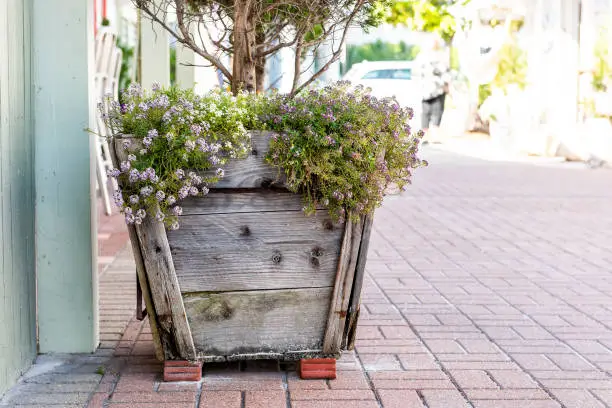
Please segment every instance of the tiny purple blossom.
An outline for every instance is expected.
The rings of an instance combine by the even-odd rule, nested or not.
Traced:
[[[125,216],[125,220],[127,224],[134,224],[135,220],[135,219],[134,215],[130,213],[126,213]]]
[[[187,197],[189,193],[189,186],[184,186],[179,189],[178,194],[179,199],[183,199]]]
[[[208,188],[205,186],[201,188],[203,195],[207,195],[209,192],[209,188]]]
[[[156,218],[155,216],[156,220],[157,220],[161,222],[162,221],[165,219],[165,215],[160,211],[158,213],[157,211]]]
[[[124,203],[122,195],[120,191],[115,191],[113,194],[113,196],[114,202],[117,207],[121,207],[123,204]]]
[[[222,168],[218,168],[216,171],[216,176],[220,178],[223,178],[225,173],[224,174],[224,170]]]
[[[160,82],[154,81],[151,86],[152,91],[159,91],[161,88]]]
[[[178,206],[174,206],[173,208],[172,206],[172,213],[177,216],[178,216],[182,215],[183,209],[182,211],[182,207]]]
[[[164,200],[165,196],[165,192],[164,192],[160,190],[156,192],[156,199],[161,202],[162,201]]]
[[[137,216],[137,217],[134,218],[134,222],[137,226],[138,225],[142,224],[142,218]]]
[[[151,195],[153,191],[153,188],[150,186],[146,186],[141,188],[140,193],[141,195],[146,197],[147,196]]]
[[[126,140],[122,142],[122,145],[124,149],[128,149],[131,145],[131,141],[130,140]]]
[[[185,175],[185,173],[183,169],[179,169],[175,171],[175,175],[176,175],[178,179],[183,179]]]
[[[130,205],[131,204],[137,204],[139,201],[139,196],[137,195],[131,195],[129,198]]]
[[[138,209],[136,213],[136,217],[143,219],[146,217],[146,211],[143,209]]]
[[[136,160],[136,156],[133,154],[129,154],[127,160],[128,158],[128,161],[132,162]]]
[[[133,212],[132,208],[131,207],[127,207],[123,209],[123,212],[126,214],[132,214]]]
[[[122,161],[120,165],[121,172],[127,172],[130,170],[131,166],[131,162],[129,161]]]
[[[197,196],[199,192],[197,187],[190,187],[189,192],[189,194],[193,196]]]
[[[158,136],[158,132],[157,129],[150,129],[147,135],[150,138],[154,138]]]
[[[197,136],[201,133],[203,128],[200,125],[196,124],[192,124],[190,127],[191,132]]]
[[[117,168],[113,168],[111,169],[107,169],[107,176],[116,178],[117,177],[120,175],[120,170],[116,169]]]
[[[169,205],[174,205],[172,204],[176,203],[176,198],[173,196],[171,195],[166,198],[166,203]]]
[[[138,170],[136,169],[132,169],[129,174],[129,179],[130,183],[134,183],[140,180],[140,174]]]
[[[148,136],[144,138],[143,139],[143,144],[147,147],[149,147],[152,143],[152,138]]]
[[[171,230],[177,230],[179,229],[179,225],[178,222],[175,221],[170,227]]]
[[[185,142],[185,147],[187,151],[192,151],[194,150],[196,145],[194,141],[190,140],[189,140]]]

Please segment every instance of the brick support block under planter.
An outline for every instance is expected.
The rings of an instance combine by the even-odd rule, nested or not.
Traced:
[[[199,381],[202,377],[202,362],[191,362],[183,360],[164,361],[164,382],[191,381]]]
[[[299,375],[301,379],[336,379],[336,358],[315,358],[313,359],[301,359],[299,366]]]

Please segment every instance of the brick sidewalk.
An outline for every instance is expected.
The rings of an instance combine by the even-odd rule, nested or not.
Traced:
[[[279,371],[275,364],[207,365],[202,382],[170,384],[160,382],[161,364],[155,361],[148,326],[132,319],[121,337],[119,324],[113,332],[109,323],[106,341],[96,356],[86,356],[55,369],[61,372],[31,377],[22,384],[31,390],[26,399],[12,399],[24,407],[99,407],[320,408],[332,407],[395,408],[513,407],[524,408],[564,407],[569,408],[612,407],[612,252],[612,172],[608,170],[583,170],[568,166],[492,163],[428,149],[429,168],[417,172],[414,186],[402,196],[390,196],[377,214],[371,243],[356,352],[343,355],[336,381],[299,381],[294,372]],[[133,266],[128,249],[120,254],[102,276],[102,316],[133,317]],[[40,382],[47,386],[47,394],[42,394]]]

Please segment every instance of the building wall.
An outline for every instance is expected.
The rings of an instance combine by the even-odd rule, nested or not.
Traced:
[[[30,30],[31,2],[22,0],[5,0],[0,2],[0,76],[0,396],[30,366],[36,354],[34,224],[33,136],[31,123],[30,68]]]

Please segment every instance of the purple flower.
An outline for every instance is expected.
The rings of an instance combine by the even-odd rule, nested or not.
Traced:
[[[121,207],[124,203],[124,201],[122,195],[120,191],[115,191],[113,194],[113,196],[114,202],[117,207]]]
[[[116,178],[117,177],[120,175],[120,171],[117,169],[115,168],[111,168],[113,169],[107,169],[107,176]]]
[[[220,178],[223,178],[225,173],[224,174],[224,170],[222,168],[218,168],[216,171],[216,176]]]
[[[209,193],[209,189],[205,186],[203,188],[202,186],[202,191],[203,195],[207,195]]]
[[[170,229],[173,230],[178,230],[179,228],[179,223],[175,221],[175,222],[171,224]]]
[[[147,136],[152,139],[158,136],[158,131],[156,129],[152,129],[148,132]]]
[[[152,143],[152,138],[148,136],[143,138],[143,143],[146,147],[150,147],[150,146]]]
[[[344,199],[344,195],[340,192],[336,190],[336,191],[333,192],[332,196],[338,201],[342,201]]]
[[[125,220],[127,224],[134,224],[135,220],[135,219],[134,215],[130,213],[126,213],[125,216]]]
[[[144,102],[140,102],[138,106],[143,112],[146,112],[150,108],[148,104]]]
[[[211,148],[204,139],[200,138],[199,137],[196,141],[197,145],[198,143],[199,150],[203,152],[207,152],[211,150]]]
[[[159,190],[156,194],[156,199],[161,202],[162,201],[163,201],[165,197],[165,193],[163,191]]]
[[[130,140],[126,140],[122,142],[122,145],[124,149],[128,149],[131,145],[131,141]]]
[[[165,219],[165,215],[160,211],[158,211],[155,218],[156,218],[156,220],[160,221],[160,222],[164,220]]]
[[[161,86],[159,82],[155,81],[152,83],[151,90],[155,92],[160,90],[161,88]]]
[[[138,170],[136,169],[132,169],[129,174],[129,179],[130,183],[134,183],[140,180],[140,174]]]
[[[136,213],[136,217],[143,219],[146,217],[146,211],[143,209],[138,209]]]
[[[139,196],[137,195],[131,195],[129,198],[130,205],[131,204],[137,204],[139,201]]]
[[[179,216],[182,215],[183,212],[182,207],[178,206],[174,206],[173,208],[172,206],[172,212],[175,216]]]
[[[124,208],[123,212],[126,214],[132,214],[133,212],[132,208],[131,207],[128,207]]]
[[[192,151],[194,150],[196,145],[194,141],[190,140],[189,140],[185,142],[185,147],[187,151]]]
[[[199,192],[197,187],[190,187],[189,190],[189,194],[193,196],[197,196]]]
[[[141,195],[146,197],[147,196],[151,195],[153,191],[153,188],[150,186],[146,186],[141,188],[140,193]]]
[[[179,189],[178,194],[179,199],[183,199],[187,197],[188,196],[190,187],[188,186],[184,186]]]
[[[168,132],[166,135],[166,139],[169,143],[174,137],[174,134],[172,132]]]
[[[121,172],[128,172],[129,169],[130,171],[131,165],[130,161],[124,161],[120,163]]]
[[[178,179],[183,179],[185,175],[185,173],[183,169],[179,169],[175,171],[175,175],[176,175]]]
[[[220,159],[216,156],[211,156],[209,160],[212,165],[216,165],[220,163]]]
[[[137,216],[134,218],[134,222],[137,226],[138,225],[142,224],[142,218]]]
[[[176,198],[173,196],[171,195],[166,198],[166,203],[169,205],[174,205],[172,204],[176,203]]]
[[[127,160],[128,158],[128,161],[132,162],[136,160],[136,156],[133,154],[129,154]]]
[[[190,127],[191,132],[197,136],[201,133],[203,128],[200,125],[196,124],[192,124]]]

